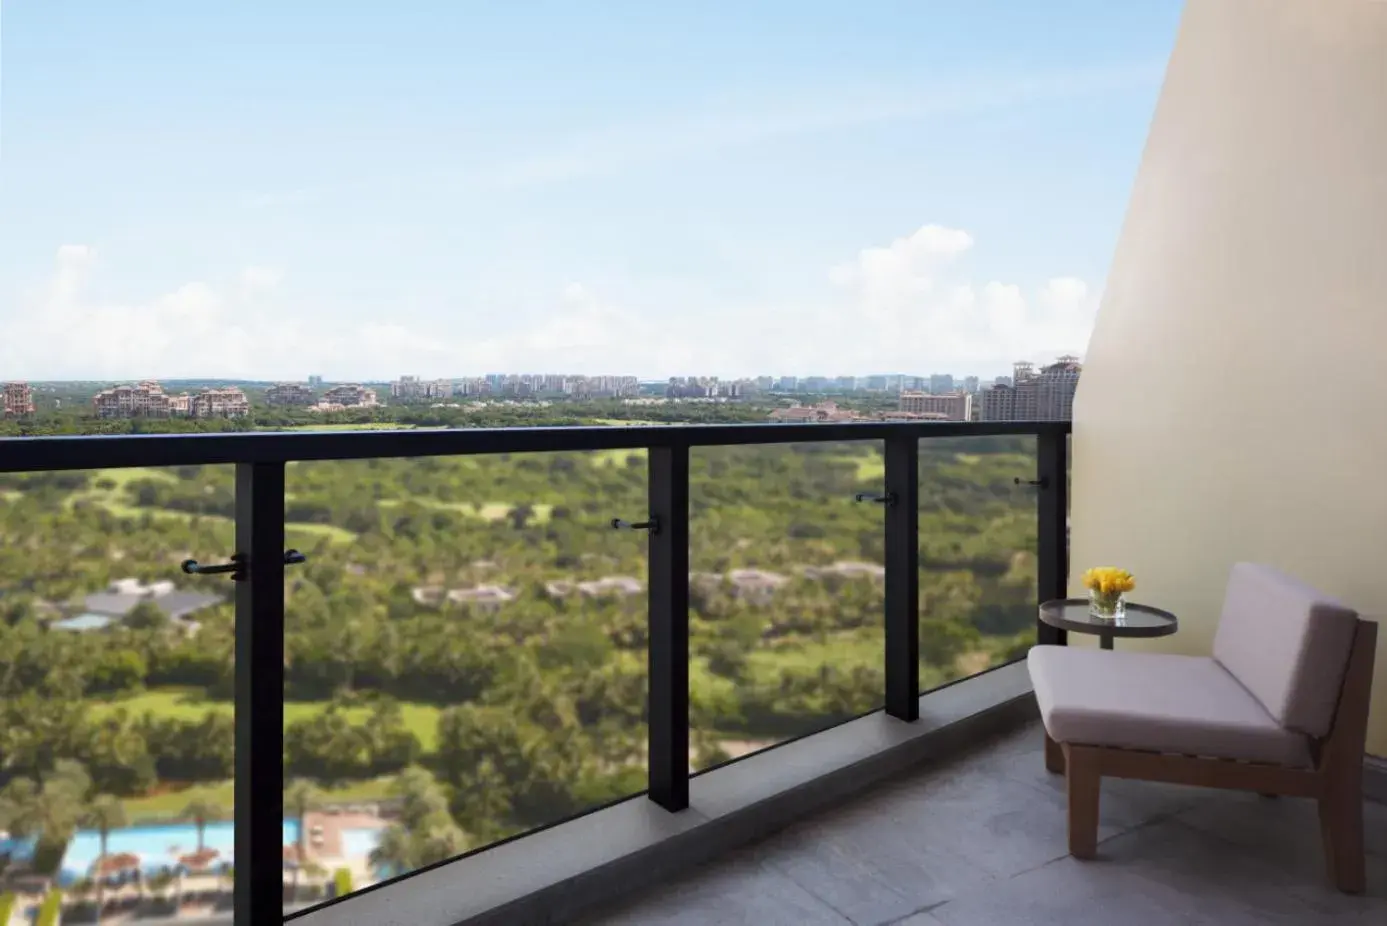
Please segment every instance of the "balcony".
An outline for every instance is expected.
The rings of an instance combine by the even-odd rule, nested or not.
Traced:
[[[1315,878],[1317,843],[1296,801],[1265,805],[1122,782],[1104,798],[1104,862],[1090,868],[1064,859],[1064,804],[1036,752],[1035,705],[1021,658],[1032,642],[1064,643],[1064,634],[1035,620],[1035,604],[1066,589],[1067,422],[770,425],[8,439],[0,442],[0,473],[30,473],[6,491],[11,533],[45,503],[106,532],[72,553],[129,559],[139,549],[138,578],[110,585],[152,597],[108,624],[59,634],[63,640],[144,641],[162,676],[209,677],[198,703],[234,705],[231,800],[218,807],[205,786],[180,799],[183,832],[156,846],[118,814],[106,856],[134,855],[139,875],[108,880],[107,912],[192,922],[457,923],[707,921],[724,908],[762,911],[746,922],[995,923],[996,904],[1025,888],[1070,920],[1123,896],[1136,916],[1179,889],[1188,910],[1252,916],[1273,896],[1279,909],[1367,915],[1383,910],[1381,896],[1343,898]],[[95,815],[85,802],[59,863],[25,859],[9,875],[21,909],[55,902],[74,915],[91,909],[91,887],[80,878],[98,857]],[[43,742],[30,760],[43,796],[67,751],[93,760],[104,788],[149,789],[114,774],[99,749]],[[531,475],[537,500],[486,515],[489,499],[454,497],[449,479],[490,487],[505,474]],[[19,587],[110,573],[113,563],[36,562],[28,574],[11,557],[5,582]],[[441,675],[426,653],[478,628],[504,643]],[[154,765],[215,780],[197,749],[178,761],[158,752],[186,749],[143,721]],[[165,577],[226,603],[176,617],[157,604],[175,592]],[[422,628],[410,671],[391,673],[370,653]],[[359,493],[388,531],[353,512],[304,521],[337,492]],[[232,690],[218,695],[217,673],[186,653],[225,638]],[[426,749],[401,715],[431,710],[439,741]],[[97,742],[132,728],[97,708]],[[603,907],[653,880],[660,889],[606,915]],[[959,600],[959,571],[978,572],[982,597]],[[584,698],[593,677],[616,693],[600,710]],[[20,638],[18,671],[42,651],[38,638]],[[304,714],[317,690],[333,697],[325,713]],[[396,776],[383,792],[363,778],[389,768]],[[504,749],[517,715],[530,738]],[[179,859],[172,872],[149,868],[149,855]],[[711,862],[711,872],[686,883],[681,873]],[[44,528],[76,540],[60,518]],[[751,620],[756,633],[718,632]],[[605,640],[576,633],[596,621]],[[497,680],[521,671],[521,688]],[[506,661],[508,648],[536,658]]]
[[[3,563],[13,658],[14,709],[5,788],[17,911],[55,903],[77,922],[100,902],[109,914],[260,924],[288,914],[305,922],[386,922],[377,905],[444,903],[439,922],[517,921],[583,906],[554,896],[556,874],[514,861],[546,852],[570,865],[560,882],[583,881],[588,907],[617,887],[598,864],[706,859],[793,814],[843,798],[876,777],[1032,715],[1018,658],[1036,638],[1061,639],[1035,622],[1035,602],[1063,589],[1067,423],[777,425],[7,439],[0,446],[5,499],[0,520],[15,549],[68,544],[61,558],[10,555]],[[456,485],[490,492],[507,477],[531,486],[534,500],[458,495]],[[126,594],[105,621],[74,622],[67,612]],[[100,820],[97,794],[126,809]],[[105,649],[139,669],[106,668]],[[507,747],[518,711],[525,739]],[[57,709],[75,697],[80,723]],[[400,922],[428,922],[420,907]],[[498,893],[496,866],[511,870]]]
[[[970,744],[957,757],[911,770],[832,809],[796,823],[774,836],[587,918],[585,926],[660,926],[701,923],[836,926],[871,923],[901,926],[988,926],[1017,923],[1075,926],[1206,924],[1370,924],[1387,918],[1387,805],[1367,804],[1371,883],[1365,897],[1339,895],[1326,882],[1313,804],[1299,801],[1272,801],[1255,796],[1133,781],[1104,782],[1101,861],[1084,863],[1064,855],[1064,780],[1044,770],[1041,727],[1031,724]]]

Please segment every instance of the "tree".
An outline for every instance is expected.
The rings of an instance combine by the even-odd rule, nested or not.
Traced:
[[[323,797],[323,792],[308,779],[293,779],[286,788],[284,801],[286,809],[293,811],[298,821],[298,832],[297,845],[299,852],[299,862],[301,868],[307,858],[308,827],[306,821],[306,815],[318,807]]]
[[[454,857],[467,849],[467,837],[450,816],[446,796],[434,777],[425,769],[415,766],[406,769],[398,775],[391,788],[401,801],[400,821],[385,829],[371,857],[372,864],[388,867],[397,874]]]
[[[0,827],[6,830],[15,838],[25,838],[38,833],[41,826],[39,815],[40,788],[30,777],[12,779],[0,792]]]
[[[13,779],[0,794],[0,821],[15,835],[38,835],[35,858],[52,858],[55,864],[61,860],[61,847],[71,838],[90,787],[90,779],[81,764],[70,760],[59,760],[41,785],[27,778]]]
[[[387,868],[393,875],[403,874],[416,868],[413,841],[410,832],[398,823],[385,829],[370,854],[369,861],[373,868]]]
[[[146,600],[138,602],[125,616],[123,620],[125,625],[133,629],[148,630],[156,630],[166,627],[170,621],[169,617],[158,605],[151,601]]]
[[[201,852],[205,846],[205,830],[207,823],[221,819],[225,817],[225,809],[217,802],[208,796],[196,796],[182,810],[180,818],[194,822],[197,829],[197,851]]]
[[[100,854],[97,861],[96,882],[97,906],[97,921],[99,924],[104,904],[104,893],[105,879],[103,864],[108,855],[107,848],[110,831],[127,825],[127,818],[123,804],[116,797],[106,794],[98,794],[83,812],[80,819],[82,824],[98,831],[100,840]]]

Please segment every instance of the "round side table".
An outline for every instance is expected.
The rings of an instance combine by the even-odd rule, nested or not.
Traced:
[[[1068,631],[1098,635],[1101,649],[1111,650],[1116,637],[1135,638],[1157,637],[1174,634],[1178,628],[1178,618],[1170,612],[1146,605],[1127,603],[1122,617],[1109,619],[1092,615],[1088,598],[1052,599],[1041,604],[1039,610],[1040,619],[1048,625]]]

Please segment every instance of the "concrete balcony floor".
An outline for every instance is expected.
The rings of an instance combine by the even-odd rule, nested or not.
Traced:
[[[1313,802],[1109,779],[1103,785],[1099,859],[1083,863],[1067,857],[1064,778],[1044,772],[1040,728],[1034,725],[990,741],[952,762],[928,766],[690,874],[680,881],[636,895],[622,905],[588,918],[586,926],[781,926],[893,924],[900,926],[1152,926],[1204,924],[1223,926],[1387,924],[1387,805],[1365,805],[1370,890],[1360,898],[1340,894],[1329,886],[1322,859],[1316,811]]]

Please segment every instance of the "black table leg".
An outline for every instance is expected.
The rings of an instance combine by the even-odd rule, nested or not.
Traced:
[[[1104,650],[1112,650],[1114,647],[1114,637],[1110,634],[1100,634],[1100,648]]]

